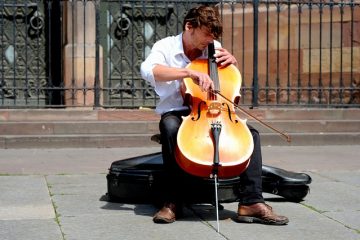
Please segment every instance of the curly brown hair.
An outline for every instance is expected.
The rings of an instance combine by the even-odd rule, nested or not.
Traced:
[[[214,7],[209,6],[205,6],[201,5],[203,6],[198,6],[191,9],[189,11],[185,17],[183,23],[183,30],[185,30],[185,27],[186,23],[190,23],[190,25],[194,28],[203,27],[201,26],[206,26],[213,35],[215,39],[217,39],[221,36],[223,29],[219,14],[216,8]]]

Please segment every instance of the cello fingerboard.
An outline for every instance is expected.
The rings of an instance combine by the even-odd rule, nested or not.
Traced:
[[[213,80],[215,89],[213,89],[215,92],[220,91],[220,84],[218,75],[218,71],[217,67],[216,58],[214,57],[215,51],[214,43],[210,43],[208,46],[208,69],[210,78]],[[212,93],[209,93],[209,99],[214,100],[216,100],[216,95]]]

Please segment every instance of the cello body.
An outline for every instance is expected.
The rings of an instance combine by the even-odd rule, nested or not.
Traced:
[[[187,116],[183,117],[183,121],[179,129],[177,137],[176,160],[180,167],[185,171],[196,176],[208,178],[214,171],[214,158],[218,156],[218,163],[216,164],[216,173],[219,178],[231,178],[239,175],[247,168],[254,148],[252,135],[246,124],[246,120],[240,119],[235,113],[235,109],[232,104],[210,93],[201,91],[200,87],[190,78],[183,79],[182,91],[185,103],[191,107],[191,113]],[[215,89],[232,101],[237,102],[239,98],[239,93],[241,85],[241,75],[238,69],[233,65],[222,68],[218,68],[215,62],[217,73],[216,79],[209,74],[215,84]],[[187,67],[196,71],[209,73],[210,62],[206,59],[199,59],[190,63]],[[216,141],[210,125],[217,123],[221,125],[221,130]]]

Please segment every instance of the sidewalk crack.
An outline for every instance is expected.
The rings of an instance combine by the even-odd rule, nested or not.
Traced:
[[[55,215],[55,221],[59,227],[60,233],[61,231],[62,239],[65,240],[66,240],[65,236],[65,232],[64,234],[62,227],[60,220],[60,216],[61,216],[57,209],[59,209],[58,208],[53,198],[54,195],[51,190],[52,187],[50,183],[49,183],[46,175],[44,175],[44,177],[47,187],[49,194],[50,199],[52,204]]]

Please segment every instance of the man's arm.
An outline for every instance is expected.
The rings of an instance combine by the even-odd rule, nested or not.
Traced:
[[[178,79],[191,78],[199,85],[203,92],[210,88],[214,89],[213,81],[212,81],[207,73],[198,72],[187,68],[175,68],[157,64],[153,69],[153,72],[155,80],[156,81],[169,81]]]
[[[171,67],[159,64],[157,64],[153,69],[153,74],[156,81],[170,81],[178,79],[182,79],[185,78],[190,77],[189,69],[185,68],[179,68]]]

